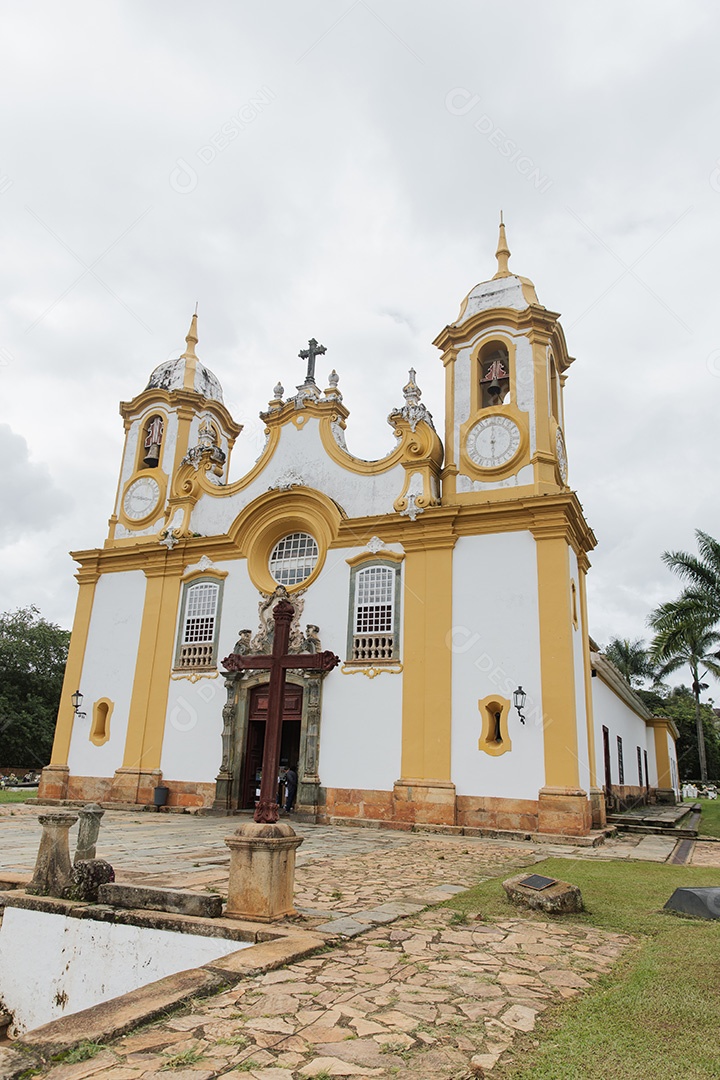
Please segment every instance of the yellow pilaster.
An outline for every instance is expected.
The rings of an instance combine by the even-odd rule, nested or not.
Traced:
[[[96,584],[99,578],[97,567],[95,563],[82,568],[77,575],[79,590],[61,696],[50,764],[54,766],[67,766],[75,714],[70,696],[77,690],[81,688],[81,679],[92,611]]]
[[[191,405],[185,404],[180,404],[177,409],[177,434],[173,467],[173,477],[175,477],[180,467],[182,460],[187,453],[189,446],[190,431],[192,420],[195,414],[195,410]]]
[[[656,720],[653,723],[655,746],[656,762],[658,777],[657,788],[661,790],[672,790],[672,778],[668,745],[668,723]]]
[[[584,681],[585,689],[586,722],[588,749],[588,762],[591,788],[597,788],[597,778],[594,731],[594,718],[592,694],[592,667],[590,655],[590,649],[587,607],[586,573],[590,563],[584,555],[578,559],[579,569],[579,580],[578,587],[580,602],[580,632],[582,636]]]
[[[572,632],[569,560],[569,550],[564,527],[558,524],[550,523],[533,527],[537,551],[540,646],[546,787],[557,789],[579,789],[578,746],[576,720],[575,679]]]
[[[452,654],[447,644],[452,626],[452,559],[455,536],[444,530],[446,535],[425,535],[404,543],[406,553],[404,593],[403,703],[402,714],[402,777],[423,780],[451,781],[451,712]]]
[[[180,588],[181,562],[173,559],[172,564],[146,569],[147,583],[134,682],[132,692],[124,757],[122,769],[137,770],[144,772],[158,769],[160,764],[169,687],[169,676],[172,666]]]

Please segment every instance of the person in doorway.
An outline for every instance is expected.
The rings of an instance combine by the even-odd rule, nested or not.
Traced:
[[[298,773],[295,765],[290,765],[285,774],[285,812],[289,813],[293,810],[297,793],[298,781]]]

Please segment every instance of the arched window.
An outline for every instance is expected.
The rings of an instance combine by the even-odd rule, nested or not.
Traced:
[[[499,405],[509,400],[510,396],[510,363],[507,349],[504,344],[497,342],[491,342],[483,348],[479,360],[480,392],[480,408]]]
[[[275,546],[270,554],[269,569],[271,576],[278,584],[288,587],[298,584],[308,578],[312,573],[318,561],[319,554],[318,545],[311,535],[301,532],[295,532],[284,537]]]
[[[398,614],[397,593],[399,574],[397,566],[378,563],[354,569],[351,581],[351,595],[354,595],[349,655],[351,661],[392,661],[398,658]]]
[[[144,433],[143,452],[143,464],[148,468],[153,468],[157,467],[159,463],[164,427],[164,422],[161,416],[155,415],[146,423],[143,429]]]
[[[219,617],[220,583],[204,579],[185,586],[176,663],[177,668],[209,669],[215,667],[215,657]]]

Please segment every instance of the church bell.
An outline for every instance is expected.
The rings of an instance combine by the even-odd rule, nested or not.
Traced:
[[[144,464],[148,467],[153,468],[158,466],[160,453],[160,443],[151,443],[151,444],[144,459],[143,458]]]

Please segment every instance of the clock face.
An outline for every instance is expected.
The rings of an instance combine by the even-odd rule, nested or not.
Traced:
[[[150,514],[155,507],[160,497],[160,486],[153,477],[140,477],[129,486],[125,493],[123,501],[123,509],[127,518],[134,521],[143,519]]]
[[[467,440],[467,453],[471,460],[481,468],[494,468],[504,465],[512,459],[520,448],[521,432],[516,423],[507,416],[495,415],[480,420],[469,432]]]
[[[567,483],[568,468],[566,451],[564,442],[564,438],[561,430],[558,426],[556,433],[556,453],[559,471],[563,484]]]

